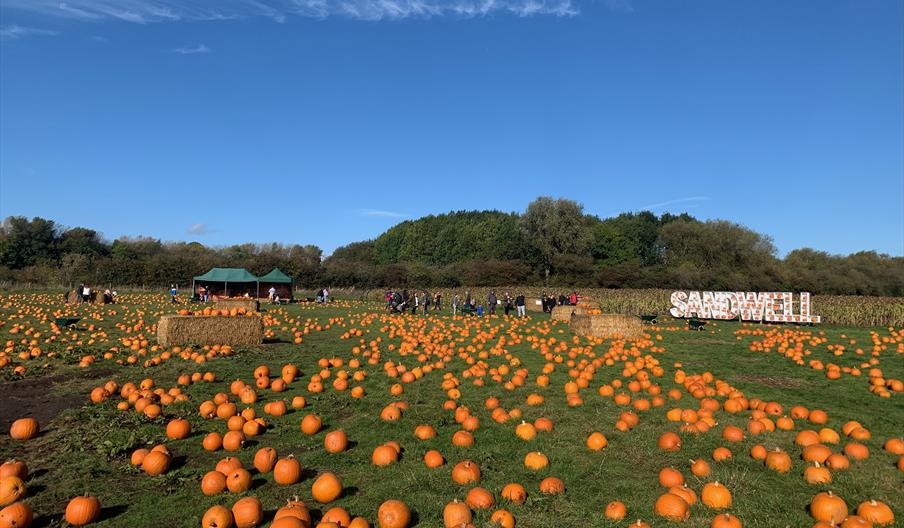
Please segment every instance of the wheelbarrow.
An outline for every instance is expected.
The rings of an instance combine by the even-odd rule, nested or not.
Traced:
[[[55,319],[55,324],[60,328],[65,328],[73,325],[79,322],[81,318],[73,317],[61,317]]]

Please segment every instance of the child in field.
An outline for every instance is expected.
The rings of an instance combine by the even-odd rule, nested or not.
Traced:
[[[170,292],[171,298],[171,304],[176,304],[177,302],[177,289],[175,285],[171,284]]]

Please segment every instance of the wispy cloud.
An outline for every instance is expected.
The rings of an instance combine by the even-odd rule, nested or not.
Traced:
[[[199,54],[208,53],[212,51],[203,43],[193,47],[182,47],[171,50],[176,53],[183,54]]]
[[[646,210],[653,211],[677,204],[690,204],[693,206],[699,205],[699,202],[705,201],[709,201],[711,198],[707,196],[695,196],[693,197],[679,198],[658,203],[646,205],[640,208],[640,210]]]
[[[504,13],[522,17],[543,15],[556,16],[571,16],[579,13],[579,0],[220,0],[213,2],[205,0],[3,0],[1,7],[39,14],[87,21],[116,20],[142,24],[167,21],[226,20],[256,17],[268,17],[282,23],[289,15],[318,18],[339,17],[371,21],[448,16],[475,17]],[[630,10],[629,0],[603,0],[603,4],[615,11]]]
[[[399,212],[382,210],[366,209],[358,210],[358,214],[362,216],[376,217],[397,218],[404,218],[409,216],[408,214]]]
[[[59,35],[59,32],[51,30],[20,26],[18,25],[9,25],[7,26],[0,27],[0,39],[5,40],[10,40],[19,39],[31,36],[54,36]]]
[[[187,229],[187,233],[193,235],[205,235],[211,233],[212,231],[206,224],[202,223],[196,223],[191,225]]]

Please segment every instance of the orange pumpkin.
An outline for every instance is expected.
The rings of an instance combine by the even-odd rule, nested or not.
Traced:
[[[670,521],[683,521],[689,517],[689,505],[683,498],[675,494],[670,493],[666,493],[658,497],[654,505],[654,512],[658,515]]]
[[[812,517],[819,521],[823,521],[831,524],[835,524],[844,520],[848,514],[848,509],[844,500],[830,492],[823,492],[814,496],[810,504],[810,513]]]
[[[320,417],[316,415],[310,414],[305,416],[302,420],[300,424],[301,431],[305,434],[309,435],[313,435],[320,431],[322,425],[322,421]]]
[[[331,502],[339,497],[343,490],[341,480],[333,473],[327,472],[320,475],[312,485],[311,489],[313,498],[317,501],[323,504]]]
[[[481,477],[481,472],[477,464],[469,460],[464,460],[454,466],[452,472],[452,480],[458,484],[463,485],[479,481]]]
[[[341,430],[336,430],[326,434],[324,440],[324,447],[327,452],[334,454],[342,452],[347,448],[348,442],[347,436],[345,432]]]
[[[191,425],[186,419],[177,418],[169,422],[166,427],[166,435],[168,439],[175,440],[179,440],[187,438],[191,431]]]
[[[712,509],[726,509],[731,507],[732,503],[732,496],[729,490],[718,482],[712,482],[704,485],[701,492],[701,502]]]
[[[263,509],[261,503],[257,497],[246,497],[237,501],[232,507],[232,512],[236,528],[254,528],[263,523]]]
[[[66,521],[75,526],[82,526],[96,521],[100,517],[101,506],[99,501],[95,496],[86,496],[72,498],[67,505],[64,516]]]
[[[525,502],[527,495],[526,491],[522,485],[515,483],[510,483],[504,486],[500,494],[505,499],[517,504],[522,504]]]
[[[471,525],[472,517],[470,508],[464,503],[456,501],[447,503],[443,511],[444,528],[458,528]]]
[[[467,493],[465,501],[471,508],[478,509],[485,509],[493,507],[495,504],[495,498],[492,493],[484,488],[478,487],[473,488]]]
[[[236,468],[226,475],[226,485],[230,492],[235,493],[241,493],[250,489],[252,478],[250,472],[243,468]]]
[[[22,502],[16,502],[0,509],[0,528],[26,528],[32,523],[33,517],[33,513],[30,507],[26,504]]]
[[[17,419],[11,424],[9,432],[12,439],[17,440],[28,440],[34,438],[39,433],[39,426],[37,421],[34,418],[28,417]]]
[[[625,504],[619,501],[613,501],[606,505],[604,514],[607,519],[614,521],[620,521],[624,519],[627,513],[627,510]]]
[[[254,454],[253,465],[258,472],[263,474],[268,473],[273,470],[273,468],[277,462],[278,456],[276,450],[271,447],[263,447]]]
[[[565,486],[563,481],[556,477],[547,477],[540,482],[539,487],[542,494],[560,494],[565,492]]]
[[[397,500],[387,500],[379,507],[377,516],[380,528],[407,528],[411,520],[411,512],[404,502]]]
[[[425,465],[429,468],[435,468],[443,465],[445,462],[443,455],[438,451],[434,450],[431,450],[424,454],[424,461]]]
[[[17,501],[25,496],[27,488],[23,480],[17,476],[13,475],[9,475],[0,479],[0,506],[5,506]]]
[[[297,483],[301,477],[301,463],[291,454],[284,458],[280,459],[274,466],[273,471],[274,481],[281,485],[291,485]]]

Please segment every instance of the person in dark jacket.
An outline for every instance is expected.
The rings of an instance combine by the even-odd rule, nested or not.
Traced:
[[[507,317],[514,308],[513,300],[508,292],[505,291],[503,301],[504,313]]]
[[[517,312],[518,317],[523,317],[526,315],[525,298],[523,293],[519,293],[515,299],[515,305]]]
[[[490,291],[487,300],[487,310],[490,315],[495,314],[496,305],[498,300],[494,291]]]

